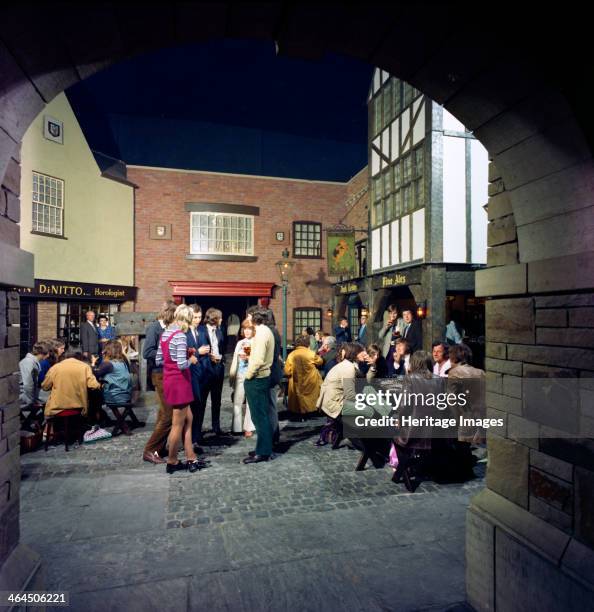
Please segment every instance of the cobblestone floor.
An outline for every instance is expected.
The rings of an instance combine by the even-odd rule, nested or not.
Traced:
[[[23,540],[43,555],[47,589],[69,590],[73,609],[91,611],[271,610],[463,610],[464,590],[464,533],[465,511],[471,496],[483,488],[482,472],[470,483],[450,485],[423,483],[413,495],[390,481],[391,469],[354,471],[358,453],[344,446],[337,451],[312,446],[322,419],[299,423],[282,422],[283,452],[272,462],[246,466],[239,463],[255,443],[241,438],[207,438],[204,448],[213,466],[193,474],[166,475],[163,467],[141,462],[142,449],[154,423],[154,400],[149,393],[146,407],[135,412],[149,424],[134,434],[72,449],[67,454],[61,446],[23,456],[21,527]],[[231,423],[230,402],[225,400],[223,425]]]

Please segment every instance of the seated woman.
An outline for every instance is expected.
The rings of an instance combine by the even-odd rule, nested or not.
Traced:
[[[343,343],[340,350],[339,361],[327,374],[322,385],[317,405],[327,416],[327,421],[321,432],[318,440],[315,444],[320,447],[332,442],[333,448],[337,448],[342,438],[342,428],[341,415],[345,400],[354,400],[356,395],[355,386],[355,378],[363,376],[358,364],[364,361],[367,355],[363,346],[358,343]]]
[[[95,375],[99,380],[103,382],[103,397],[106,404],[122,404],[131,402],[132,392],[132,376],[129,370],[128,363],[124,354],[122,344],[116,340],[111,340],[107,342],[103,351],[103,360],[100,366],[95,369]]]
[[[295,350],[288,355],[284,370],[285,374],[288,378],[288,410],[296,418],[300,418],[317,410],[316,405],[320,391],[322,379],[317,367],[323,365],[323,359],[309,348],[310,344],[310,336],[301,336],[295,340]]]
[[[386,359],[382,355],[380,347],[375,344],[370,344],[366,351],[366,357],[361,370],[365,373],[368,380],[375,378],[386,378],[388,375],[388,371]]]

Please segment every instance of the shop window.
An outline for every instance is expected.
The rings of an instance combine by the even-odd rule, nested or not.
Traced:
[[[320,308],[307,307],[293,308],[293,318],[294,338],[299,337],[305,328],[310,327],[314,330],[314,332],[321,328],[322,322],[322,312]]]
[[[114,314],[120,310],[120,304],[116,303],[108,304],[104,303],[59,302],[58,307],[58,336],[64,339],[67,346],[80,343],[80,327],[86,320],[86,311],[93,310],[98,315],[103,314],[108,316],[110,324],[114,326]],[[98,322],[97,316],[95,321]]]
[[[358,306],[349,306],[348,310],[349,322],[349,326],[351,331],[351,335],[354,342],[357,337],[359,331],[360,325],[360,310]]]
[[[302,221],[297,221],[293,223],[293,256],[300,258],[321,258],[321,223]]]
[[[239,255],[252,256],[254,252],[253,216],[230,213],[196,212],[191,212],[191,237],[190,250],[191,254]]]
[[[64,189],[64,181],[59,179],[35,172],[33,172],[32,205],[32,231],[55,236],[63,236]]]

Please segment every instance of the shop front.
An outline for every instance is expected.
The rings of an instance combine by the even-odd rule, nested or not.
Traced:
[[[367,311],[368,298],[367,285],[366,279],[362,279],[352,280],[339,283],[335,285],[335,299],[334,308],[335,320],[337,321],[343,316],[347,317],[353,338],[356,338],[360,325],[360,318],[362,313]]]
[[[97,314],[106,315],[112,325],[114,314],[122,309],[133,309],[133,303],[136,298],[136,287],[127,286],[81,283],[66,281],[36,279],[34,288],[18,288],[21,305],[21,315],[20,322],[21,328],[20,351],[22,357],[36,341],[58,337],[63,339],[67,345],[80,342],[80,326],[85,320],[87,311],[92,310]]]

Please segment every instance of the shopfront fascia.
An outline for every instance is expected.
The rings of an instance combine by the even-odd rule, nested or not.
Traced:
[[[30,349],[33,343],[39,340],[57,337],[64,338],[67,344],[79,342],[79,330],[88,310],[107,315],[113,324],[113,315],[120,310],[124,302],[134,302],[136,298],[136,287],[127,286],[83,283],[57,280],[35,279],[33,288],[15,288],[21,297],[20,340],[20,351],[23,355]]]

